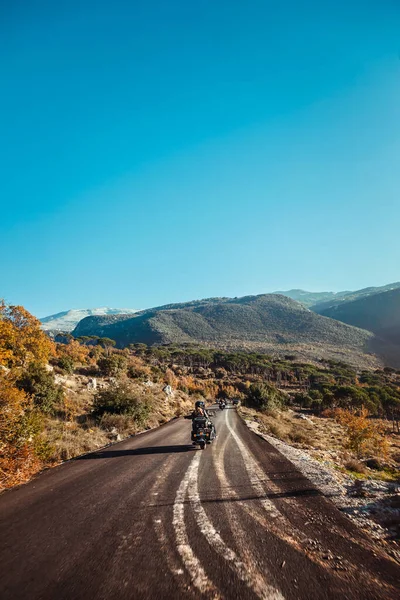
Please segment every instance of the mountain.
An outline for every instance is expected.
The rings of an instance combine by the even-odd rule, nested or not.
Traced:
[[[138,311],[134,309],[117,309],[105,307],[100,308],[88,309],[74,309],[62,312],[40,319],[43,329],[47,331],[51,330],[56,331],[71,332],[82,319],[89,316],[98,315],[111,315],[125,313],[133,314]]]
[[[299,302],[318,313],[328,307],[340,304],[341,302],[355,299],[373,294],[400,288],[400,282],[398,282],[379,287],[370,287],[354,291],[326,292],[312,292],[300,289],[293,289],[286,291],[280,291],[272,292],[275,294],[283,295]]]
[[[266,350],[275,351],[279,346],[286,351],[297,348],[315,357],[330,356],[346,360],[347,354],[359,355],[368,351],[373,334],[316,314],[297,302],[282,295],[267,294],[232,299],[224,298],[216,298],[154,308],[132,315],[116,315],[88,316],[79,323],[73,332],[74,336],[93,335],[109,337],[116,340],[118,346],[123,347],[131,343],[163,344],[170,343],[196,343],[235,348]]]
[[[329,301],[337,298],[352,292],[311,292],[300,289],[293,289],[286,291],[279,291],[273,292],[274,294],[283,295],[292,299],[300,302],[305,306],[309,307],[320,302]]]
[[[384,286],[364,288],[356,291],[346,292],[339,292],[332,298],[328,298],[324,300],[319,300],[310,306],[311,309],[319,314],[323,314],[326,309],[337,306],[344,302],[346,303],[350,301],[356,300],[389,291],[399,289],[400,287],[400,282],[396,282]]]
[[[355,326],[368,330],[376,334],[377,337],[388,341],[394,344],[400,344],[400,288],[398,288],[378,293],[375,292],[367,294],[358,298],[325,307],[313,307],[322,315]],[[377,288],[368,288],[373,290]]]

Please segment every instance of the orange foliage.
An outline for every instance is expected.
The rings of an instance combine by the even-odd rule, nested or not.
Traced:
[[[42,464],[35,454],[33,446],[29,444],[26,444],[21,447],[9,447],[7,451],[0,458],[0,488],[9,488],[22,483],[26,482],[42,468]]]
[[[82,345],[77,341],[73,339],[66,344],[57,344],[57,355],[60,357],[67,357],[71,358],[74,363],[79,364],[86,364],[89,360],[88,358],[91,348],[85,345]]]
[[[172,387],[174,389],[176,389],[178,385],[178,378],[176,377],[174,373],[171,369],[167,368],[165,374],[165,379],[166,383]]]
[[[2,300],[0,303],[0,364],[9,368],[18,367],[25,367],[32,362],[43,364],[47,362],[50,356],[54,354],[55,350],[55,345],[42,330],[40,325],[40,321],[33,316],[21,306],[8,306]]]
[[[33,435],[35,431],[35,423],[27,417],[33,406],[31,398],[15,387],[12,379],[0,374],[0,486],[9,487],[24,482],[40,469],[41,463],[35,454],[33,442]]]
[[[343,425],[346,429],[348,438],[347,443],[348,448],[356,453],[359,457],[373,454],[378,456],[386,456],[388,451],[388,443],[385,434],[385,427],[379,422],[369,419],[369,413],[367,409],[363,407],[358,411],[343,409],[337,409],[335,412],[335,417],[339,423]]]
[[[129,376],[133,378],[144,377],[151,377],[151,370],[149,366],[140,358],[136,356],[129,356],[128,367],[128,372]]]

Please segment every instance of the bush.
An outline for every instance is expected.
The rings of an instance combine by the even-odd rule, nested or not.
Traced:
[[[148,365],[146,365],[140,358],[133,356],[135,357],[130,357],[127,373],[128,377],[135,379],[148,379],[151,375],[151,370]]]
[[[98,362],[98,366],[102,374],[106,376],[113,376],[115,377],[125,372],[127,368],[127,359],[125,356],[118,354],[110,354],[112,355],[101,358]]]
[[[308,432],[301,431],[297,429],[296,430],[292,430],[288,435],[289,438],[291,442],[297,443],[304,444],[308,446],[312,445],[312,440]]]
[[[61,369],[63,373],[72,374],[74,371],[74,360],[69,356],[63,356],[59,358],[57,362],[57,366]]]
[[[95,397],[93,407],[95,416],[101,419],[105,413],[113,415],[129,415],[138,426],[143,426],[149,416],[151,408],[150,403],[139,395],[129,382],[122,382],[112,386],[105,390],[100,391]]]
[[[16,382],[17,387],[32,396],[34,404],[40,411],[48,414],[52,412],[55,405],[63,400],[64,396],[62,388],[55,383],[53,373],[49,372],[39,364],[31,364],[28,368]]]
[[[367,409],[363,408],[357,412],[343,409],[336,410],[336,418],[340,424],[345,427],[347,434],[347,447],[351,450],[355,452],[358,457],[371,455],[378,456],[386,456],[388,449],[388,444],[385,435],[384,429],[380,424],[375,422],[368,418],[369,414]]]
[[[287,397],[276,388],[266,383],[252,383],[247,391],[245,403],[247,405],[263,411],[280,409],[284,407],[287,403]]]
[[[293,402],[294,400],[294,403],[299,405],[302,408],[310,408],[311,405],[313,401],[312,397],[310,395],[303,393],[297,393],[294,397]]]
[[[364,464],[358,460],[356,459],[348,459],[345,463],[344,465],[346,469],[353,472],[363,474],[361,473],[366,473],[366,468]]]
[[[36,437],[42,428],[43,422],[43,416],[34,408],[32,398],[22,390],[17,388],[12,380],[0,375],[0,486],[9,487],[24,482],[40,469],[41,463],[35,451]]]
[[[280,439],[287,439],[287,435],[285,430],[284,429],[284,428],[279,425],[274,423],[270,423],[269,426],[269,430],[272,435]]]
[[[134,423],[133,419],[129,415],[121,414],[116,414],[104,413],[100,420],[100,427],[104,430],[108,432],[113,432],[113,430],[117,430],[117,432],[125,434],[131,430]]]

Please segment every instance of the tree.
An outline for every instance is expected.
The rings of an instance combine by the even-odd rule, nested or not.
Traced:
[[[34,408],[32,398],[22,390],[18,389],[11,377],[0,374],[0,484],[5,487],[10,487],[27,480],[40,468],[40,462],[35,453],[35,442],[42,427],[42,420],[40,415]]]
[[[74,365],[85,364],[87,363],[88,357],[90,352],[90,348],[85,345],[81,345],[76,339],[72,339],[66,344],[57,344],[57,356],[61,358],[67,357],[72,360]]]
[[[116,341],[112,339],[105,337],[103,337],[98,339],[98,344],[104,348],[106,352],[106,355],[109,356],[111,352],[111,348],[116,346]]]
[[[46,334],[42,331],[40,321],[32,315],[21,306],[6,305],[3,300],[0,303],[0,364],[9,368],[20,367],[26,367],[31,363],[46,364],[50,356],[55,354],[55,345]]]
[[[356,453],[358,457],[371,455],[386,456],[388,448],[388,444],[385,435],[384,427],[380,423],[374,422],[369,419],[369,413],[367,409],[363,407],[358,411],[342,409],[336,410],[336,420],[345,427],[347,434],[347,447]]]
[[[260,410],[273,410],[279,408],[283,408],[287,403],[287,396],[273,386],[264,382],[265,383],[255,383],[251,384],[247,391],[246,403]]]

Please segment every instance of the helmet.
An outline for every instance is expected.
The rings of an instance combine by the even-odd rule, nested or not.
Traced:
[[[205,408],[205,405],[203,401],[196,401],[195,405],[196,409],[198,407]]]

